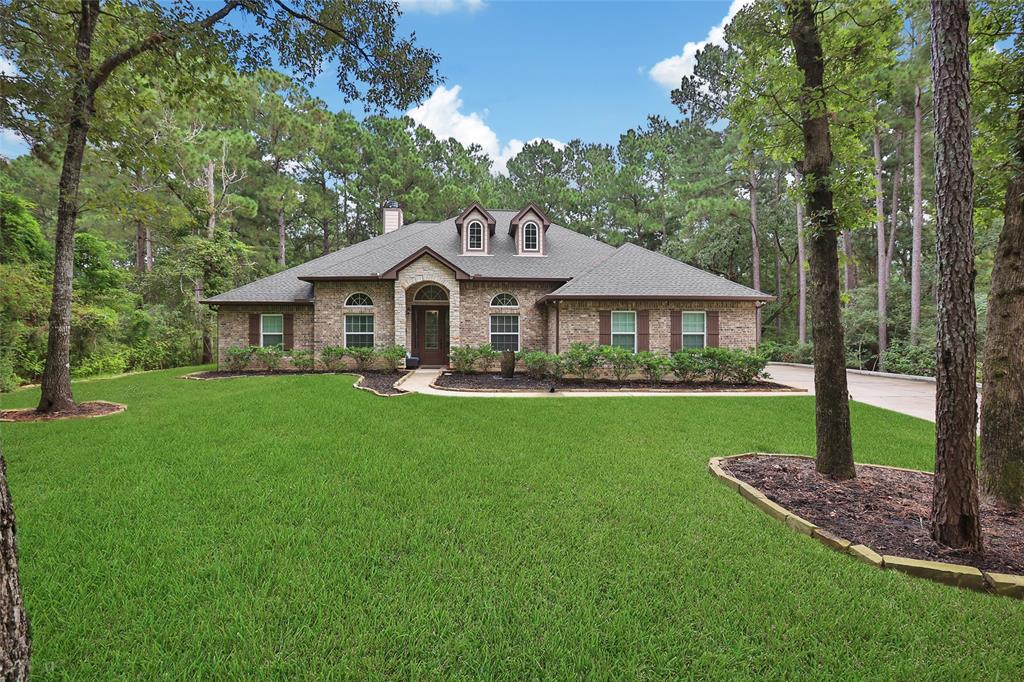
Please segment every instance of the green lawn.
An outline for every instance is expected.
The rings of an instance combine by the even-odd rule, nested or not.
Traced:
[[[335,677],[626,677],[819,678],[826,676],[915,679],[1023,679],[1024,604],[872,569],[785,528],[708,476],[707,458],[753,450],[813,454],[813,401],[808,397],[497,400],[410,396],[387,400],[351,388],[350,376],[275,377],[203,382],[178,380],[181,369],[77,384],[76,398],[127,402],[127,413],[101,419],[1,426],[18,520],[23,579],[34,630],[34,670],[42,677],[330,676]],[[929,423],[854,404],[855,445],[859,460],[929,469],[934,436]],[[3,396],[4,407],[33,405],[37,390]]]

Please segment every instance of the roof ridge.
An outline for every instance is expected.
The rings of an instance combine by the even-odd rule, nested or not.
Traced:
[[[339,259],[331,264],[332,267],[369,254],[394,245],[422,232],[427,228],[441,224],[422,221],[417,221],[399,228],[394,232],[378,235],[362,242],[358,242],[327,255],[338,255],[356,246],[367,244],[375,239],[386,236],[390,234],[399,234],[405,228],[405,233],[401,238],[390,239],[385,243],[381,243],[358,254],[352,254],[346,257]],[[313,276],[328,268],[323,268],[311,272],[305,273],[305,276]],[[406,229],[414,226],[422,223],[422,229],[412,230]]]

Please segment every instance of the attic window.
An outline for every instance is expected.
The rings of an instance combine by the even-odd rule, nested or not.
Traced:
[[[416,292],[414,299],[416,301],[447,301],[448,297],[447,292],[439,286],[431,284],[423,287]]]
[[[346,306],[372,306],[373,304],[372,300],[369,295],[360,292],[350,295],[346,301]]]
[[[539,230],[537,224],[532,222],[530,222],[525,224],[523,231],[523,247],[524,251],[538,251],[539,247]]]
[[[512,294],[505,292],[495,295],[491,301],[491,307],[518,307],[518,301]]]
[[[468,233],[468,242],[467,246],[468,250],[483,250],[483,225],[478,221],[474,221],[469,224]]]

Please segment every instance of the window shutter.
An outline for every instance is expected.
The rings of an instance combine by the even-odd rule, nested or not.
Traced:
[[[598,311],[599,319],[599,328],[598,343],[601,345],[611,345],[611,311]]]
[[[706,335],[708,347],[719,347],[720,343],[719,322],[719,311],[706,311]]]
[[[682,311],[676,310],[670,311],[670,351],[674,353],[682,349]]]
[[[294,314],[283,314],[283,346],[285,351],[289,351],[293,349],[294,329]]]
[[[637,334],[637,351],[650,351],[650,327],[649,322],[650,318],[648,310],[639,310],[636,312]]]
[[[249,326],[248,335],[249,345],[254,346],[260,346],[260,315],[257,313],[249,313]]]

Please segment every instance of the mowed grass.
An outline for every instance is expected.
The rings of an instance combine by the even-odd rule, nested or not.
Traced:
[[[179,380],[181,369],[77,384],[76,398],[127,402],[127,413],[100,419],[1,426],[18,520],[24,588],[34,631],[35,671],[41,678],[328,677],[478,678],[754,678],[1023,679],[1024,604],[877,570],[834,552],[774,522],[707,474],[708,457],[753,451],[813,454],[813,401],[808,397],[636,398],[521,400],[409,396],[385,400],[352,388],[347,376],[268,377],[204,382]],[[934,436],[929,423],[858,404],[852,407],[858,460],[930,469]],[[5,407],[34,405],[38,391],[28,390],[3,398]]]

